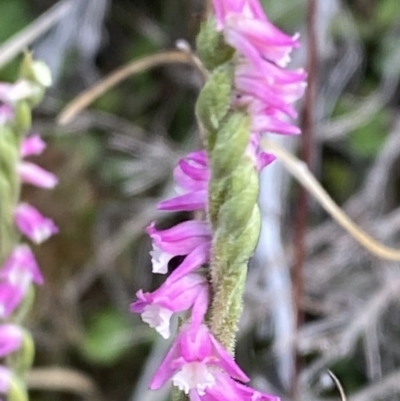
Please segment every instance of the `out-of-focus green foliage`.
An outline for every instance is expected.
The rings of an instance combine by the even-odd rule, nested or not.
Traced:
[[[0,0],[0,43],[4,42],[8,38],[21,30],[31,21],[32,17],[27,8],[27,0]],[[12,80],[16,79],[18,72],[19,60],[14,60],[11,64],[0,70],[0,80]]]
[[[91,318],[90,324],[86,330],[82,345],[82,351],[85,357],[96,364],[107,365],[111,365],[120,359],[131,347],[131,339],[134,332],[130,321],[126,316],[115,310],[108,309],[104,309]]]
[[[375,156],[386,139],[389,126],[389,119],[388,113],[384,110],[382,110],[371,120],[369,124],[364,127],[359,128],[349,133],[347,140],[349,147],[349,152],[356,155],[366,157],[371,157]]]

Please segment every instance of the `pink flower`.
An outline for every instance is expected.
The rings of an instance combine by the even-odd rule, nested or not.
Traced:
[[[51,219],[45,217],[39,213],[37,209],[30,205],[26,203],[20,203],[16,208],[14,215],[15,222],[20,231],[34,242],[34,243],[39,244],[43,242],[49,238],[49,237],[58,232],[58,228]]]
[[[188,211],[205,210],[208,200],[208,191],[206,190],[199,191],[182,195],[163,201],[158,204],[158,209],[166,211]]]
[[[0,318],[8,318],[10,315],[20,303],[27,293],[32,282],[39,284],[43,284],[43,278],[40,271],[34,256],[28,245],[19,245],[14,250],[6,261],[0,273]]]
[[[177,338],[151,381],[150,388],[154,390],[159,388],[171,378],[174,385],[187,394],[198,396],[203,396],[208,390],[216,385],[218,375],[221,370],[225,372],[230,376],[235,379],[245,382],[250,380],[236,364],[233,359],[229,354],[216,340],[205,325],[201,325],[198,329],[194,329],[189,325],[185,325],[181,330]]]
[[[23,329],[17,325],[11,324],[2,324],[0,327],[0,358],[4,357],[15,351],[21,347],[24,335]]]
[[[197,151],[190,153],[184,158],[179,161],[178,166],[174,170],[174,177],[179,191],[186,192],[207,189],[210,173],[208,165],[208,158],[205,151]]]
[[[51,173],[43,169],[35,164],[28,162],[20,162],[18,166],[18,172],[22,182],[26,183],[42,188],[47,188],[52,189],[57,185],[58,181],[57,177]]]
[[[285,84],[280,84],[269,79],[265,79],[259,72],[254,69],[254,74],[250,75],[241,74],[240,71],[235,75],[235,83],[236,89],[245,95],[249,95],[263,102],[265,108],[275,108],[293,118],[297,118],[297,113],[291,104],[302,97],[304,93],[306,85],[303,81]]]
[[[261,67],[265,60],[272,62],[281,67],[286,67],[290,60],[290,54],[294,48],[299,48],[298,33],[291,37],[281,31],[268,21],[239,15],[233,15],[228,19],[224,29],[224,33],[227,43],[239,51],[239,53],[255,64]]]
[[[208,283],[206,278],[200,274],[194,273],[183,276],[183,278],[172,283],[166,283],[152,293],[144,293],[141,289],[137,294],[138,301],[131,304],[131,312],[140,313],[143,321],[153,328],[165,338],[169,338],[170,334],[170,320],[173,314],[184,311],[192,308],[192,323],[194,327],[199,327],[205,315],[208,305]]]
[[[24,138],[22,142],[20,149],[20,153],[22,158],[33,155],[40,155],[46,147],[46,144],[37,133]]]
[[[18,245],[11,254],[5,263],[0,273],[0,279],[9,281],[9,282],[17,284],[21,282],[21,277],[26,274],[30,276],[31,280],[37,284],[43,284],[43,277],[39,269],[39,267],[33,254],[30,248],[26,245]]]
[[[194,220],[181,223],[169,229],[161,231],[155,229],[154,222],[147,228],[147,232],[150,236],[153,242],[153,249],[150,253],[152,257],[153,273],[159,273],[164,274],[168,272],[168,262],[174,257],[180,255],[187,255],[194,251],[199,246],[211,242],[211,228],[208,222]]]
[[[228,15],[237,13],[239,14],[243,12],[245,4],[246,4],[246,0],[213,0],[214,9],[217,22],[217,27],[219,30],[223,29],[225,21]]]
[[[221,30],[224,28],[226,21],[230,15],[238,14],[249,17],[256,18],[262,20],[267,20],[264,12],[261,6],[257,0],[213,0],[218,29]]]
[[[189,211],[205,209],[208,202],[208,191],[207,191],[210,174],[208,166],[208,160],[205,151],[199,151],[197,152],[192,152],[183,159],[181,159],[174,171],[174,175],[177,186],[177,192],[183,194],[173,198],[159,203],[157,208],[160,210],[177,211]]]
[[[186,257],[183,261],[169,276],[166,281],[166,283],[171,283],[180,279],[187,274],[200,267],[204,264],[209,262],[210,258],[211,242],[207,242],[197,247],[190,253]]]
[[[291,71],[280,68],[269,62],[263,62],[261,69],[256,65],[248,61],[244,61],[235,69],[235,86],[241,95],[250,95],[262,101],[264,106],[275,107],[281,110],[294,118],[297,114],[290,109],[287,111],[287,105],[292,104],[303,96],[306,86],[305,80],[307,75],[303,69],[299,69]]]
[[[302,69],[288,71],[282,68],[286,66],[290,60],[290,54],[293,49],[299,46],[298,35],[288,36],[269,22],[258,0],[214,0],[214,5],[218,28],[223,31],[227,43],[237,50],[239,54],[235,71],[235,85],[236,97],[233,101],[233,107],[241,108],[245,107],[252,117],[252,131],[257,133],[268,132],[291,135],[300,133],[300,129],[288,121],[288,117],[297,118],[297,110],[292,106],[294,102],[303,96],[305,90],[307,73]]]
[[[288,119],[283,113],[278,110],[276,110],[265,108],[263,112],[261,108],[257,113],[253,113],[252,120],[252,128],[254,132],[261,132],[276,133],[286,135],[296,135],[301,133],[301,131],[296,125],[292,124],[287,121]]]

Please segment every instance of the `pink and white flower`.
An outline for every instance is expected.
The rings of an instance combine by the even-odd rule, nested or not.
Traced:
[[[181,194],[171,199],[158,203],[158,210],[175,211],[190,211],[206,209],[208,202],[208,183],[210,176],[208,164],[208,159],[205,151],[191,152],[183,159],[181,159],[174,171],[174,175],[177,186],[177,192]]]
[[[142,319],[167,339],[170,335],[170,320],[173,314],[191,309],[191,318],[182,326],[177,338],[151,381],[150,389],[158,389],[170,380],[193,401],[280,401],[277,397],[262,393],[243,385],[250,380],[236,364],[231,356],[217,341],[203,322],[209,300],[208,280],[195,270],[209,262],[212,242],[210,222],[193,220],[162,231],[156,229],[153,223],[146,229],[153,241],[152,260],[154,273],[167,273],[169,261],[176,256],[186,256],[181,264],[173,271],[160,288],[151,293],[137,292],[138,300],[131,305],[131,311],[141,314]],[[224,36],[227,44],[237,50],[232,61],[236,63],[232,98],[230,106],[232,110],[245,111],[251,118],[251,135],[245,154],[254,162],[254,168],[260,171],[275,159],[274,155],[263,152],[260,146],[261,135],[266,132],[290,135],[301,133],[299,128],[289,120],[297,117],[297,112],[293,105],[304,93],[306,74],[302,69],[290,71],[282,69],[288,64],[292,50],[299,46],[298,35],[288,36],[269,22],[258,0],[213,0],[217,28]],[[209,160],[205,151],[191,153],[179,162],[174,172],[178,196],[159,203],[158,209],[168,211],[206,211],[208,206],[208,190],[210,175]]]
[[[202,396],[211,388],[217,386],[217,378],[221,370],[233,378],[245,382],[250,381],[244,372],[240,369],[231,356],[218,342],[209,331],[205,325],[201,325],[198,329],[189,325],[185,325],[181,330],[173,345],[158,369],[151,382],[150,388],[154,390],[159,388],[169,380],[172,379],[172,383],[191,397]]]
[[[43,282],[43,278],[33,253],[27,245],[18,245],[11,254],[0,271],[0,318],[8,318],[26,295],[32,282],[41,285]]]
[[[193,327],[199,327],[202,322],[208,306],[209,297],[208,296],[208,284],[207,280],[203,275],[196,273],[186,275],[180,279],[171,283],[165,282],[162,286],[152,293],[145,293],[141,290],[136,293],[138,300],[131,304],[131,312],[140,313],[143,321],[153,328],[165,338],[169,338],[170,334],[170,321],[172,314],[192,309],[192,321]]]
[[[164,274],[168,272],[168,264],[170,260],[176,256],[183,255],[188,255],[201,245],[211,243],[211,237],[212,233],[210,225],[207,221],[191,220],[179,224],[169,229],[160,231],[155,228],[155,224],[151,223],[147,228],[147,232],[150,236],[153,242],[153,249],[150,253],[152,258],[153,273],[159,273]]]
[[[51,219],[44,217],[37,209],[30,205],[26,203],[20,203],[16,208],[14,215],[15,223],[20,231],[29,238],[36,244],[40,244],[46,240],[54,234],[58,233],[58,228]]]
[[[224,32],[227,43],[236,49],[249,60],[261,67],[265,60],[272,62],[280,67],[286,67],[291,60],[290,55],[293,49],[299,47],[298,34],[291,36],[286,35],[267,20],[261,20],[254,18],[249,18],[242,15],[232,15],[227,21]]]

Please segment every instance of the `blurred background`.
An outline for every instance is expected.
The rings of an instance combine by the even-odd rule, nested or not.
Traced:
[[[153,219],[166,228],[186,216],[157,213],[156,203],[173,191],[172,170],[179,157],[200,145],[193,111],[202,82],[198,71],[190,65],[169,65],[138,74],[115,86],[65,126],[57,125],[56,118],[66,103],[123,64],[158,51],[174,48],[177,40],[184,39],[192,46],[204,14],[205,0],[75,0],[56,2],[48,0],[0,0],[0,80],[15,80],[20,59],[4,62],[4,51],[10,38],[28,28],[27,35],[50,20],[51,28],[29,43],[36,57],[46,60],[52,71],[55,83],[34,115],[34,130],[44,135],[51,145],[37,163],[58,174],[61,184],[52,192],[25,188],[23,197],[58,222],[60,234],[36,250],[47,283],[37,291],[36,305],[27,324],[37,343],[36,365],[29,379],[32,401],[75,400],[162,401],[168,398],[168,391],[147,392],[148,382],[169,346],[128,310],[138,289],[153,290],[161,281],[150,273],[150,242],[142,230]],[[258,389],[280,395],[285,400],[339,400],[339,394],[327,372],[331,369],[340,381],[350,401],[400,400],[400,272],[398,264],[375,258],[332,220],[310,196],[308,200],[307,224],[304,230],[295,223],[304,212],[299,200],[299,187],[277,161],[263,174],[260,201],[263,217],[263,229],[258,249],[250,265],[244,315],[238,340],[237,359]],[[311,170],[337,203],[359,226],[388,246],[397,247],[400,240],[400,45],[400,0],[318,0],[313,26],[318,70],[311,76],[317,83],[317,96],[311,105],[314,123],[311,145]],[[264,0],[264,5],[269,18],[288,33],[300,32],[304,46],[293,56],[293,67],[306,66],[310,48],[307,21],[310,3],[305,0]],[[281,142],[295,154],[301,146],[301,138],[288,138]],[[298,251],[305,255],[299,266]],[[301,115],[305,104],[298,104]]]

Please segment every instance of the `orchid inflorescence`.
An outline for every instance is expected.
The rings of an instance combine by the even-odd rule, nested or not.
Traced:
[[[47,146],[37,133],[26,136],[31,124],[31,108],[37,104],[43,96],[45,88],[51,84],[50,72],[42,62],[33,60],[28,53],[22,64],[20,77],[16,83],[0,83],[0,189],[1,193],[0,216],[0,286],[0,357],[4,363],[0,367],[0,398],[12,401],[23,401],[27,399],[27,393],[24,378],[33,361],[34,349],[32,339],[28,331],[20,327],[20,322],[32,302],[33,290],[32,284],[43,284],[43,278],[37,262],[29,245],[21,242],[21,234],[35,244],[40,244],[59,231],[52,220],[44,216],[33,206],[20,200],[21,184],[25,183],[41,188],[54,188],[58,181],[54,175],[25,158],[41,154]]]
[[[197,40],[198,55],[211,74],[199,96],[196,107],[198,122],[205,134],[205,150],[192,152],[180,161],[174,171],[178,195],[159,204],[158,209],[168,211],[202,211],[206,219],[186,221],[166,230],[157,230],[153,222],[147,229],[153,243],[152,258],[153,273],[167,274],[170,260],[179,255],[184,259],[159,288],[150,294],[139,290],[137,296],[138,300],[131,305],[131,311],[141,314],[142,320],[165,338],[171,337],[170,320],[174,314],[190,310],[190,317],[181,324],[176,339],[150,384],[150,389],[157,389],[170,380],[177,389],[188,395],[191,401],[253,400],[277,400],[275,396],[264,394],[243,385],[250,380],[233,359],[236,332],[242,308],[242,300],[248,261],[254,251],[259,236],[260,218],[257,202],[259,188],[258,177],[260,171],[274,160],[274,155],[263,152],[259,144],[263,133],[298,134],[301,130],[289,120],[298,117],[293,103],[304,94],[306,75],[304,69],[286,70],[291,51],[299,46],[298,35],[288,36],[269,22],[258,0],[213,0],[214,15],[204,22]]]

